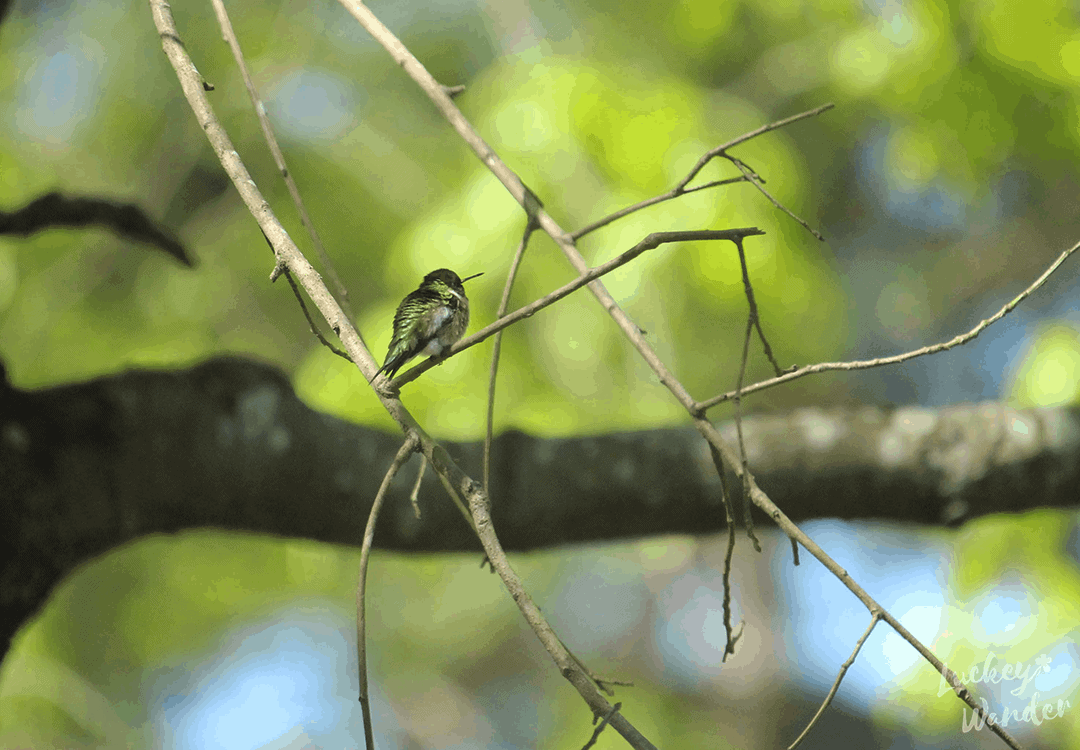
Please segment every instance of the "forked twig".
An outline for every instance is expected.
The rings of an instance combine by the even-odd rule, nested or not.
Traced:
[[[780,366],[762,329],[760,312],[756,300],[752,284],[749,275],[748,267],[742,242],[738,241],[736,245],[739,257],[745,296],[749,307],[748,320],[757,331],[765,356],[773,367],[776,374],[781,375],[786,371]]]
[[[818,115],[834,107],[834,104],[830,103],[761,127],[734,140],[712,149],[704,154],[686,176],[669,191],[618,210],[572,233],[570,237],[575,241],[617,220],[648,207],[695,192],[719,186],[751,181],[751,177],[744,171],[743,176],[712,181],[701,186],[687,187],[690,183],[711,159],[724,154],[726,150],[758,136],[801,120]],[[775,205],[788,213],[812,232],[808,225],[766,194]],[[765,182],[763,178],[749,170],[759,183]],[[759,190],[763,190],[761,184],[754,184]],[[822,239],[815,231],[815,236]]]
[[[701,157],[685,178],[678,185],[683,188],[691,182],[710,160],[725,152],[731,148],[766,133],[786,126],[800,120],[816,116],[834,107],[835,103],[827,103],[818,107],[760,127],[712,149]]]
[[[603,718],[595,729],[589,741],[583,746],[582,750],[587,750],[594,746],[599,736],[603,730],[608,724],[610,720],[622,707],[622,703],[616,703],[611,709]]]
[[[681,189],[677,187],[667,192],[625,207],[574,232],[569,236],[575,241],[617,220],[649,207],[681,196],[715,187],[743,182],[747,181],[746,176],[711,181],[704,185]]]
[[[335,346],[327,339],[323,335],[319,329],[309,311],[301,293],[292,275],[285,264],[275,265],[275,273],[279,268],[282,275],[284,275],[294,294],[311,331],[322,344],[334,354],[351,362],[349,355]],[[274,249],[269,239],[263,234],[273,253]]]
[[[804,220],[778,201],[764,186],[764,180],[752,170],[741,160],[724,153],[723,156],[733,163],[743,174],[746,180],[756,187],[776,208],[787,214],[820,241],[824,241],[824,236],[814,229]]]
[[[782,375],[747,386],[740,391],[742,396],[776,386],[808,375],[822,372],[866,369],[899,363],[921,356],[933,354],[965,344],[977,337],[982,331],[1009,313],[1021,302],[1040,288],[1057,269],[1074,253],[1080,248],[1080,242],[1061,253],[1055,261],[1027,288],[992,316],[983,320],[968,332],[956,336],[950,340],[893,356],[860,361],[825,363],[807,366],[786,372]],[[736,396],[736,391],[731,391],[694,404],[697,410],[705,411]]]
[[[754,529],[748,480],[751,475],[749,470],[742,427],[741,412],[741,394],[748,361],[750,340],[756,328],[767,358],[778,375],[783,372],[772,351],[761,325],[760,316],[748,270],[743,244],[741,239],[735,243],[738,251],[745,296],[748,303],[748,316],[737,380],[736,391],[739,395],[735,398],[735,421],[739,455],[741,460],[743,483],[742,494],[744,505],[744,520],[748,535],[754,544],[755,551],[761,552],[761,546],[754,533]]]

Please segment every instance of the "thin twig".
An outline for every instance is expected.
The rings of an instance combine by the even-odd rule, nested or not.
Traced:
[[[327,339],[323,335],[317,326],[308,309],[301,293],[292,275],[286,266],[282,266],[284,274],[299,304],[312,332],[325,347],[335,354],[350,362],[352,361],[348,354],[335,346]]]
[[[587,750],[594,746],[600,734],[608,724],[610,720],[622,707],[622,703],[616,703],[600,722],[594,731],[589,741],[583,746],[582,750]]]
[[[427,455],[421,454],[420,466],[418,470],[416,480],[410,494],[410,503],[413,508],[416,519],[421,519],[421,512],[418,501],[418,495],[422,482],[423,477],[427,467]]]
[[[716,180],[703,185],[684,189],[674,188],[664,193],[623,208],[584,227],[572,233],[571,238],[575,241],[617,220],[648,207],[692,193],[720,186],[748,181],[745,176]]]
[[[365,613],[366,591],[366,578],[370,553],[373,542],[376,522],[390,484],[400,469],[416,450],[419,442],[415,433],[409,433],[388,469],[372,504],[364,534],[361,550],[356,596],[356,620],[359,684],[359,700],[362,710],[367,750],[374,750],[373,729],[370,708],[370,696],[368,692],[366,650],[366,622]]]
[[[502,329],[495,334],[489,373],[488,398],[483,456],[483,485],[490,497],[490,467],[494,412],[495,389],[501,351]],[[509,305],[510,294],[530,238],[536,227],[535,221],[529,218],[508,273],[499,307],[496,314],[497,320],[504,316]]]
[[[445,473],[436,470],[436,474],[448,495],[459,511],[465,520],[475,532],[476,528],[475,520],[465,503],[458,489]],[[431,459],[434,467],[434,459]],[[425,457],[427,453],[425,449]]]
[[[751,501],[750,496],[749,479],[751,475],[749,470],[742,427],[741,397],[736,397],[733,401],[735,405],[734,419],[736,428],[738,453],[742,470],[742,491],[744,523],[749,537],[752,541],[756,552],[762,551],[759,541],[754,533]],[[748,319],[737,382],[736,390],[740,392],[748,358],[749,343],[753,333],[752,320]]]
[[[764,186],[764,180],[739,159],[727,154],[722,155],[743,172],[744,177],[762,193],[774,206],[787,214],[820,241],[824,241],[824,236],[814,229],[804,220],[778,201]]]
[[[734,631],[731,622],[732,613],[731,608],[731,579],[733,554],[736,542],[734,522],[729,513],[728,526],[728,535],[723,573],[723,614],[726,636],[725,647],[722,662],[726,662],[729,656],[735,655],[735,646],[739,637]]]
[[[834,104],[830,103],[761,127],[713,149],[705,153],[690,171],[675,187],[664,193],[623,208],[576,231],[570,235],[572,240],[576,241],[590,233],[619,219],[653,205],[680,197],[684,195],[718,186],[731,184],[752,180],[744,171],[744,176],[713,181],[700,186],[688,187],[690,183],[710,160],[724,153],[726,150],[760,135],[804,119],[818,115],[834,107]],[[760,183],[765,183],[764,179],[750,170]],[[762,185],[756,185],[760,191]],[[821,237],[815,231],[815,236]],[[803,222],[791,214],[795,219]]]
[[[271,277],[272,284],[278,276],[284,275],[294,294],[311,331],[323,345],[333,353],[351,362],[351,358],[325,338],[319,329],[309,311],[297,284],[285,263],[277,262]],[[263,235],[272,253],[276,254],[273,246],[264,231]]]
[[[812,374],[830,371],[842,371],[866,369],[900,363],[916,357],[938,353],[970,342],[989,326],[996,322],[1009,313],[1021,302],[1042,286],[1064,261],[1080,248],[1080,242],[1065,251],[1026,289],[989,318],[983,320],[968,332],[958,335],[950,340],[893,356],[862,361],[821,363],[800,368],[781,375],[743,388],[740,394],[745,395],[773,387]],[[732,391],[694,404],[694,410],[705,411],[719,404],[734,398],[736,392]]]
[[[602,677],[598,675],[563,642],[561,638],[556,634],[559,642],[566,651],[569,656],[575,663],[593,682],[598,688],[610,697],[614,695],[614,691],[608,686],[614,686],[633,687],[634,683],[631,681]]]
[[[678,187],[685,188],[709,161],[733,147],[763,134],[786,126],[800,120],[816,116],[834,107],[835,103],[828,103],[818,107],[760,127],[712,149],[701,157],[694,167],[680,183]]]
[[[731,621],[731,583],[732,561],[735,543],[735,522],[731,505],[732,499],[727,487],[726,474],[721,453],[714,445],[709,444],[710,454],[719,477],[721,493],[721,502],[725,512],[726,523],[728,531],[728,541],[723,574],[723,613],[726,638],[724,657],[721,661],[726,661],[727,657],[734,654],[734,649],[739,637],[734,631]]]
[[[341,304],[342,308],[350,319],[354,319],[347,289],[341,280],[308,214],[298,188],[288,168],[261,99],[249,71],[238,40],[222,0],[211,0],[224,38],[231,50],[242,76],[266,142],[273,156],[276,165],[290,193],[302,224],[307,230],[317,254]]]
[[[735,243],[737,247],[744,290],[744,295],[747,300],[749,308],[749,320],[757,330],[759,338],[762,344],[765,356],[773,367],[776,375],[780,375],[787,371],[780,366],[762,329],[760,311],[756,301],[754,290],[751,282],[743,244],[740,240]]]
[[[814,716],[803,731],[787,749],[794,750],[804,739],[832,701],[847,671],[851,667],[864,644],[881,618],[879,612],[872,612],[871,620],[863,635],[861,636],[848,659],[842,664],[838,674],[829,692]]]
[[[741,393],[749,355],[749,344],[755,325],[762,341],[767,357],[774,367],[775,371],[779,374],[781,369],[772,353],[771,348],[760,326],[759,314],[747,265],[743,244],[741,240],[735,243],[737,247],[745,295],[748,303],[748,318],[736,388],[740,395],[736,400],[735,419],[739,453],[743,470],[743,488],[744,520],[748,535],[753,542],[756,551],[761,553],[761,546],[755,535],[748,484],[746,480],[750,475],[745,448],[741,416]]]

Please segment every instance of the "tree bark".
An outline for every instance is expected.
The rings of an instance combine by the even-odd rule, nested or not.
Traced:
[[[286,376],[271,367],[235,358],[220,358],[183,371],[133,371],[77,384],[24,393],[0,380],[0,520],[4,566],[0,582],[4,645],[22,621],[39,607],[55,583],[80,563],[142,535],[213,526],[358,546],[371,500],[403,437],[362,427],[310,410],[295,395]],[[760,485],[795,520],[823,517],[877,518],[926,524],[953,524],[989,513],[1075,505],[1080,497],[1080,411],[1076,409],[1018,409],[990,402],[935,409],[868,406],[801,410],[778,416],[747,416],[743,421],[747,457]],[[506,548],[517,550],[673,533],[709,534],[725,526],[719,484],[707,447],[692,427],[574,438],[538,439],[516,431],[499,435],[493,446],[492,498],[495,527]],[[396,479],[376,536],[376,545],[386,549],[425,551],[480,550],[477,541],[433,474],[427,475],[418,496],[423,518],[417,519],[408,500],[418,462],[416,458]],[[483,456],[479,442],[446,445],[462,468],[478,478]],[[733,423],[722,426],[728,440],[736,440]]]

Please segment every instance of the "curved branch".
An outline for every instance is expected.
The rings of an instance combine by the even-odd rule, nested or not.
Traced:
[[[194,267],[194,262],[183,245],[170,231],[150,218],[139,205],[111,201],[103,198],[89,197],[78,198],[66,197],[57,192],[51,192],[32,201],[22,208],[10,212],[0,211],[0,235],[26,236],[52,228],[81,228],[96,225],[107,227],[123,238],[155,246],[188,267]]]

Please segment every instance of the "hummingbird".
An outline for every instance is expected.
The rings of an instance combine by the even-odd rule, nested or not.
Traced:
[[[469,303],[463,287],[464,282],[484,274],[480,273],[462,279],[452,270],[441,268],[427,274],[418,288],[406,296],[397,309],[393,322],[393,334],[385,361],[375,375],[385,372],[388,380],[393,378],[399,369],[416,356],[423,354],[432,357],[438,357],[462,337],[469,323]]]

